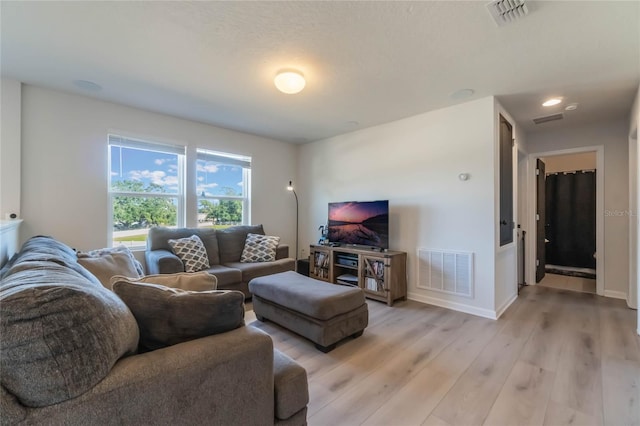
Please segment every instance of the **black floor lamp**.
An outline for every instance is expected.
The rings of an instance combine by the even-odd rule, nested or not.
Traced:
[[[289,181],[289,184],[286,189],[294,193],[296,204],[296,235],[295,256],[295,270],[297,273],[298,267],[298,227],[299,216],[298,205],[298,198],[291,181]]]

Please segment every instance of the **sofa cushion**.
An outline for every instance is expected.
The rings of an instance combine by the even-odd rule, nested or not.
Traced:
[[[277,419],[283,420],[287,419],[306,407],[309,401],[308,387],[306,370],[292,359],[288,356],[274,348],[274,383],[275,415]]]
[[[178,239],[188,237],[195,234],[202,240],[206,250],[210,265],[215,265],[220,263],[217,235],[217,231],[212,228],[180,228],[154,227],[149,230],[147,241],[147,251],[164,249],[171,252],[172,248],[168,241],[171,239]]]
[[[135,282],[150,283],[183,290],[192,291],[205,291],[217,289],[217,277],[205,271],[200,272],[148,275],[135,279],[129,278],[126,276],[115,276],[111,278],[111,288],[114,282],[122,280],[127,280],[131,282]]]
[[[178,239],[169,239],[169,243],[172,247],[173,251],[182,261],[185,267],[185,272],[197,272],[210,267],[205,247],[200,238],[196,234],[189,237]]]
[[[257,277],[279,273],[289,271],[293,271],[295,267],[295,260],[291,258],[285,258],[283,259],[279,259],[272,262],[245,263],[239,262],[232,262],[227,264],[228,267],[237,269],[241,271],[241,280],[247,283],[252,279]]]
[[[245,243],[241,257],[240,262],[246,263],[257,262],[273,262],[276,258],[276,250],[280,240],[280,237],[248,233],[246,238]]]
[[[148,350],[152,350],[210,335],[226,332],[244,325],[244,296],[241,292],[215,290],[198,292],[181,290],[150,283],[133,282],[123,279],[113,281],[114,292],[121,297],[133,313],[140,329],[140,346]]]
[[[140,276],[135,265],[127,254],[120,252],[114,252],[112,253],[106,253],[98,257],[78,257],[78,263],[85,268],[95,276],[105,288],[111,289],[110,281],[113,276],[118,275],[123,275],[129,277],[136,278]]]
[[[264,230],[262,225],[250,225],[248,226],[235,226],[217,231],[217,236],[220,253],[220,263],[225,264],[231,262],[239,262],[243,251],[247,235],[250,233],[264,235]]]
[[[4,280],[0,289],[0,301],[2,308],[0,319],[2,342],[0,349],[1,385],[16,397],[25,406],[40,407],[58,403],[78,396],[89,390],[105,377],[119,358],[135,351],[139,337],[137,323],[126,305],[114,294],[97,283],[89,281],[76,271],[51,261],[39,261],[24,265]]]
[[[207,272],[216,276],[218,288],[225,289],[229,285],[238,283],[242,281],[243,276],[242,271],[236,268],[229,267],[221,265],[212,265],[207,271]]]

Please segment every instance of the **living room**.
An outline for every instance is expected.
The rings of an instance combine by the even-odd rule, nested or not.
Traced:
[[[634,211],[633,189],[638,190],[637,151],[631,151],[633,129],[638,127],[638,40],[627,36],[638,32],[638,7],[631,2],[616,3],[602,28],[610,28],[620,16],[627,17],[611,34],[597,33],[603,41],[595,47],[571,43],[569,38],[549,38],[568,43],[565,51],[594,52],[603,57],[588,63],[595,69],[621,63],[616,90],[608,88],[620,104],[609,113],[597,111],[603,119],[582,121],[561,128],[562,120],[532,128],[531,119],[543,114],[527,115],[517,108],[523,87],[512,93],[490,91],[491,84],[458,80],[463,86],[440,88],[426,84],[432,76],[425,67],[413,72],[428,75],[416,90],[435,93],[446,100],[435,107],[412,98],[413,105],[401,105],[389,84],[395,78],[387,76],[368,92],[350,92],[351,98],[362,97],[361,103],[353,105],[346,99],[331,123],[332,135],[317,137],[329,121],[308,122],[301,119],[276,121],[275,113],[247,103],[246,96],[236,103],[215,94],[181,90],[184,81],[172,86],[161,71],[117,62],[118,54],[94,53],[93,60],[105,66],[61,71],[69,58],[41,40],[26,37],[29,26],[49,26],[38,35],[68,31],[67,38],[88,39],[81,47],[89,50],[100,32],[76,23],[63,30],[64,24],[46,16],[58,16],[60,4],[21,6],[3,1],[2,128],[2,217],[15,212],[21,220],[19,243],[34,235],[51,235],[76,249],[87,250],[110,246],[108,135],[113,134],[186,147],[188,157],[203,149],[251,157],[250,224],[263,224],[267,235],[278,235],[291,248],[298,246],[297,258],[305,258],[320,236],[317,228],[327,222],[327,203],[337,201],[389,199],[390,205],[390,248],[407,252],[408,299],[486,318],[498,319],[518,298],[517,244],[501,247],[496,240],[499,181],[496,127],[501,114],[515,126],[515,158],[520,151],[526,155],[525,163],[513,163],[525,168],[527,179],[518,181],[516,220],[529,235],[535,235],[531,160],[535,154],[602,146],[604,172],[601,232],[603,296],[624,300],[630,307],[637,307],[637,230],[628,216],[603,213]],[[418,248],[457,250],[474,254],[474,289],[472,298],[429,291],[418,282]],[[321,72],[311,73],[306,89],[299,95],[281,95],[261,74],[252,95],[272,101],[277,111],[313,110],[313,104],[325,102],[322,95],[338,71],[331,70],[322,82]],[[536,97],[552,95],[554,91],[570,92],[572,79],[581,87],[599,83],[582,75],[564,76],[561,63],[555,71],[565,82],[553,88],[537,87]],[[32,45],[46,51],[42,64],[21,75],[13,60],[28,68],[28,61],[17,61],[19,51]],[[195,182],[186,182],[184,226],[197,226]],[[178,92],[176,103],[190,105],[201,117],[210,116],[218,125],[172,112],[168,92]],[[387,95],[390,112],[382,118],[369,117],[354,108],[380,102]],[[438,8],[427,4],[405,4],[400,16],[436,14]],[[499,30],[514,38],[513,27],[497,27],[482,4],[477,11],[486,14],[488,33],[500,40]],[[122,67],[130,70],[121,87],[109,87],[110,70]],[[87,79],[105,86],[100,93],[73,87],[74,79]],[[472,86],[477,93],[461,101],[448,98],[450,91]],[[136,92],[137,83],[155,106],[141,105],[126,92]],[[151,46],[149,57],[140,58],[148,65],[173,45]],[[286,186],[292,180],[299,198],[299,238],[296,242],[296,203]],[[544,4],[532,1],[530,19],[548,18]],[[208,72],[196,71],[194,79],[206,86],[205,73],[215,80],[215,71],[207,62]],[[526,281],[532,285],[535,257],[526,257]],[[518,57],[508,57],[510,74],[522,72]],[[444,58],[452,69],[467,66],[464,58]],[[5,33],[20,40],[5,53]],[[229,16],[244,17],[241,6],[229,9]],[[528,239],[525,253],[534,253],[533,239]],[[296,134],[297,126],[309,128],[308,132]],[[298,13],[305,17],[305,5],[300,3]],[[176,38],[185,27],[175,24]],[[244,112],[256,120],[245,124]],[[347,66],[351,80],[360,78]],[[598,1],[588,9],[597,15]],[[570,122],[572,113],[565,111],[565,121]],[[390,59],[373,55],[380,63]],[[529,73],[544,73],[541,66]],[[590,105],[580,104],[576,114]],[[540,84],[528,74],[531,85]],[[307,4],[315,14],[317,4]],[[290,124],[293,131],[279,130]],[[252,75],[243,67],[241,75]],[[234,85],[240,91],[245,82]],[[154,95],[154,86],[163,89]],[[392,28],[401,31],[397,21]]]

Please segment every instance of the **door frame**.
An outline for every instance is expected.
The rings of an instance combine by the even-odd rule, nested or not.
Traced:
[[[528,182],[529,194],[534,194],[529,196],[529,206],[527,214],[528,221],[528,229],[534,230],[536,225],[536,219],[537,201],[535,197],[536,191],[536,161],[538,158],[562,155],[590,152],[596,152],[596,266],[596,293],[601,296],[605,295],[604,283],[605,271],[605,260],[606,254],[604,250],[604,146],[602,145],[584,147],[543,152],[529,154],[528,166],[529,164]],[[528,254],[526,259],[527,265],[527,281],[535,286],[536,252],[537,244],[535,238],[530,238],[526,241]]]

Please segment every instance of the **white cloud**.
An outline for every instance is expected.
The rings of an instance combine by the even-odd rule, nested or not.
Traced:
[[[214,173],[218,172],[219,169],[217,165],[213,164],[206,164],[203,166],[201,162],[198,162],[197,167],[197,171],[200,172]]]
[[[237,185],[242,187],[244,184],[242,181],[240,182],[238,182]]]
[[[172,186],[177,188],[178,184],[178,178],[179,177],[171,175],[173,176],[167,176],[167,177],[163,179],[164,183],[164,185]]]
[[[199,177],[196,179],[200,182],[204,181],[204,177]]]
[[[154,162],[156,165],[160,165],[164,164],[167,160],[165,159],[155,159]]]
[[[178,178],[174,175],[169,175],[168,177],[164,171],[157,170],[153,171],[145,170],[134,170],[129,172],[129,176],[132,180],[141,181],[147,181],[164,187],[171,186],[177,187],[178,183]]]
[[[206,196],[213,196],[212,192],[208,191],[209,190],[218,186],[218,184],[216,183],[212,183],[208,184],[198,184],[196,190],[196,194],[200,195],[204,192]]]
[[[199,188],[203,188],[201,189],[208,188],[214,188],[218,186],[220,186],[216,183],[209,183],[207,184],[200,184],[196,186]]]

